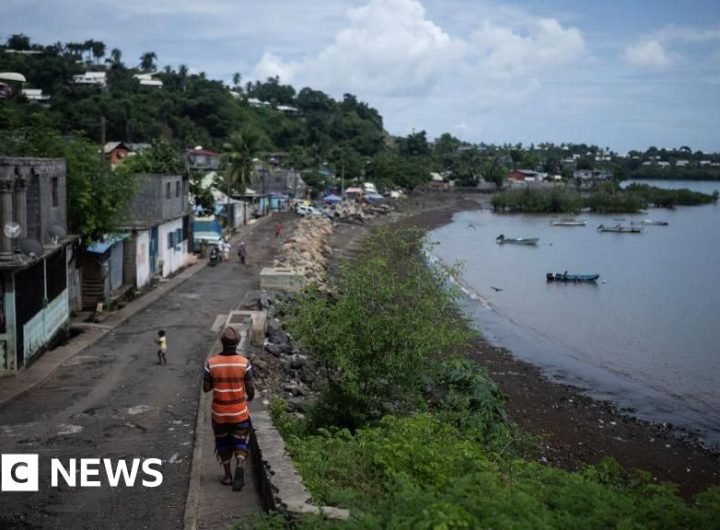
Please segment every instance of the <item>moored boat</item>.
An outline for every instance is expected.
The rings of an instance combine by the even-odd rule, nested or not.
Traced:
[[[624,226],[619,224],[611,226],[605,226],[602,224],[597,227],[598,232],[626,233],[642,233],[642,228],[630,226]]]
[[[566,272],[562,273],[547,273],[546,278],[548,282],[558,281],[561,282],[571,282],[575,283],[588,282],[595,282],[599,278],[599,274],[569,274]]]
[[[532,245],[536,245],[540,238],[507,238],[501,233],[496,239],[497,244],[505,244],[505,243],[509,244]]]
[[[578,220],[569,218],[567,219],[561,219],[550,222],[552,226],[586,226],[586,220]]]
[[[646,219],[638,222],[631,222],[631,224],[641,224],[645,225],[664,226],[668,226],[669,224],[667,221],[657,220]]]

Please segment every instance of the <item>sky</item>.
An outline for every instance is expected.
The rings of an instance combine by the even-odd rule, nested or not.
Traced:
[[[39,44],[95,39],[105,42],[107,49],[120,48],[126,65],[136,66],[143,52],[155,51],[160,66],[185,64],[194,72],[204,71],[208,77],[229,82],[236,71],[247,81],[278,75],[283,83],[322,90],[336,98],[350,92],[379,110],[389,133],[402,136],[425,129],[430,140],[445,132],[472,143],[515,143],[565,142],[595,144],[622,153],[634,148],[690,146],[694,150],[720,152],[720,0],[559,0],[502,2],[475,0],[273,0],[3,0],[0,9],[0,41],[15,33],[23,33]]]

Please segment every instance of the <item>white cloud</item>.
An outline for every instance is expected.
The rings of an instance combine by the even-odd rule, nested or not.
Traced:
[[[485,22],[482,28],[473,34],[472,40],[479,64],[493,77],[500,79],[507,79],[519,76],[536,73],[543,70],[561,67],[581,57],[585,51],[584,41],[579,31],[573,28],[565,29],[554,19],[538,19],[522,30],[517,30],[495,23]]]
[[[671,65],[672,59],[661,42],[657,40],[651,39],[639,42],[639,43],[627,46],[624,51],[624,58],[627,63],[633,66],[644,68],[664,69]]]
[[[278,56],[266,53],[256,67],[253,77],[264,77],[275,74],[279,75],[286,81],[305,80],[325,88],[360,91],[368,90],[374,93],[393,93],[399,91],[426,91],[431,87],[437,75],[448,68],[451,62],[462,54],[463,42],[452,38],[439,27],[425,17],[425,10],[417,0],[372,0],[366,5],[348,11],[349,26],[337,33],[333,43],[326,47],[313,57],[308,57],[295,61],[284,61]]]
[[[453,93],[453,99],[460,92],[476,92],[484,94],[483,105],[497,101],[506,103],[524,100],[529,92],[538,88],[540,73],[559,69],[585,55],[585,45],[581,34],[576,28],[565,28],[553,18],[513,17],[503,23],[495,18],[481,22],[481,27],[467,36],[451,35],[427,17],[426,11],[418,0],[371,0],[365,5],[348,11],[346,27],[337,32],[333,42],[317,53],[294,60],[287,60],[276,54],[265,53],[250,77],[259,78],[278,75],[286,82],[310,84],[331,92],[354,91],[363,97],[432,94],[434,90]],[[522,81],[516,86],[508,85],[507,80]]]

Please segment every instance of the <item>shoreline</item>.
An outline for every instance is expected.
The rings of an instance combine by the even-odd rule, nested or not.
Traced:
[[[611,402],[593,399],[574,386],[548,378],[540,368],[517,358],[509,350],[492,345],[476,330],[476,335],[463,355],[482,365],[503,394],[509,418],[524,432],[534,437],[534,443],[524,457],[564,469],[576,470],[585,465],[600,463],[603,458],[612,457],[626,470],[640,469],[651,474],[654,481],[677,483],[679,494],[687,499],[709,487],[720,485],[720,454],[702,447],[697,436],[682,429],[638,419],[621,410]],[[456,212],[489,207],[489,195],[466,196],[445,193],[411,196],[399,210],[401,215],[374,221],[363,227],[341,227],[331,237],[330,245],[334,250],[330,268],[337,266],[338,261],[352,256],[356,242],[369,230],[380,225],[405,227],[414,226],[427,231],[447,225]]]

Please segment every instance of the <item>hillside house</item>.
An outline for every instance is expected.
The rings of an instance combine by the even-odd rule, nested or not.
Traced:
[[[141,74],[135,74],[134,78],[138,80],[140,85],[145,87],[158,88],[162,88],[164,83],[160,80],[152,78],[152,74],[146,73]]]
[[[94,72],[88,71],[83,74],[73,75],[73,82],[76,84],[93,85],[98,86],[104,88],[107,84],[106,72]]]
[[[508,174],[507,179],[511,181],[522,182],[527,182],[538,181],[542,180],[542,175],[536,171],[523,169],[517,169],[512,171]]]
[[[204,149],[201,147],[195,147],[194,149],[190,149],[185,152],[185,159],[189,167],[194,170],[211,171],[215,171],[219,168],[220,162],[220,154],[212,150]]]
[[[122,142],[109,142],[104,145],[103,149],[106,160],[110,161],[111,166],[117,166],[126,160],[131,153],[131,149]]]
[[[10,375],[27,365],[29,361],[65,334],[70,315],[70,308],[75,306],[78,291],[79,273],[77,266],[77,237],[67,235],[66,176],[65,160],[56,159],[0,157],[0,218],[4,229],[0,233],[0,375]]]
[[[612,172],[607,170],[595,169],[590,169],[586,170],[575,170],[573,173],[573,178],[578,179],[585,182],[594,181],[608,181],[613,179]]]

